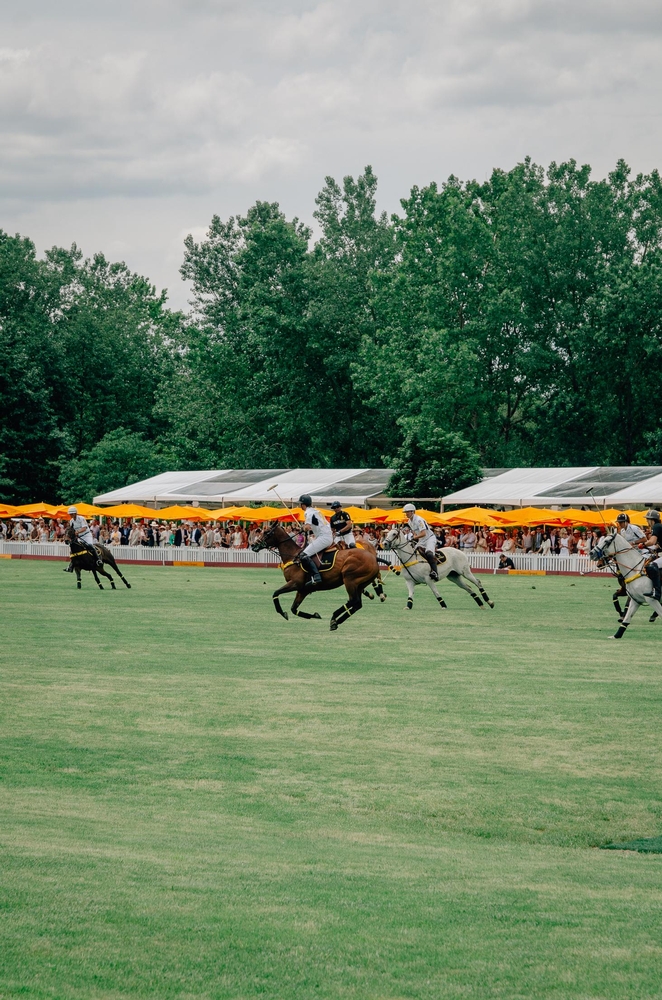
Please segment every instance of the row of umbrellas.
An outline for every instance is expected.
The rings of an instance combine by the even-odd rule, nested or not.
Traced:
[[[552,527],[571,527],[578,526],[595,527],[613,523],[620,512],[617,508],[600,511],[569,509],[561,511],[531,507],[508,511],[496,511],[480,507],[471,507],[442,513],[420,509],[419,511],[431,525],[448,527],[470,525],[504,530],[509,527],[516,527],[546,525]],[[243,506],[225,507],[213,510],[196,507],[175,505],[158,510],[134,504],[123,504],[111,507],[100,507],[80,502],[76,507],[84,517],[104,516],[108,517],[173,521],[186,520],[194,522],[221,521],[249,521],[253,522],[274,521],[288,522],[303,521],[303,509],[264,506],[257,508]],[[0,517],[27,517],[68,518],[67,506],[41,503],[16,506],[0,504]],[[348,506],[346,510],[355,524],[379,523],[386,524],[403,523],[406,519],[403,509],[384,510],[379,508],[366,509]],[[631,521],[640,525],[645,524],[645,515],[642,511],[627,510]],[[320,507],[325,516],[331,516],[332,511]]]

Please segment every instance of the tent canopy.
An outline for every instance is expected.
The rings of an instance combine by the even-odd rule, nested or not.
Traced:
[[[484,478],[480,483],[444,496],[443,504],[489,504],[522,507],[526,505],[548,507],[553,505],[579,507],[592,504],[589,489],[601,505],[662,502],[662,468],[653,466],[629,467],[517,468],[502,471]]]
[[[167,472],[96,497],[94,503],[115,504],[123,502],[161,504],[190,504],[196,506],[203,502],[211,508],[225,504],[242,505],[252,503],[274,504],[280,495],[287,503],[297,503],[300,495],[309,493],[317,504],[325,505],[336,498],[345,504],[364,505],[372,498],[383,497],[392,473],[390,469],[276,469],[235,469],[180,472]]]

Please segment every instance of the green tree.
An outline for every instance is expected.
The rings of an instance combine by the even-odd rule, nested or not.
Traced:
[[[94,496],[167,471],[173,464],[173,456],[149,440],[140,432],[130,431],[120,427],[108,433],[89,450],[85,450],[76,458],[64,462],[61,471],[61,480],[64,500],[68,503],[80,501],[92,502]]]
[[[480,480],[482,472],[479,455],[460,434],[443,430],[416,419],[404,419],[403,423],[405,431],[404,440],[391,464],[395,467],[388,486],[389,495],[396,497],[440,498],[445,494],[462,488]]]

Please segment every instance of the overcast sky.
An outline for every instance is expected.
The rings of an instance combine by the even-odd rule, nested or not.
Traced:
[[[168,288],[172,305],[185,306],[188,293],[178,274],[185,234],[202,234],[214,212],[224,217],[243,212],[257,199],[278,200],[286,213],[311,222],[315,196],[328,173],[340,179],[370,163],[380,179],[380,207],[395,212],[412,185],[444,180],[449,174],[484,179],[495,165],[508,169],[529,154],[540,164],[572,157],[593,166],[595,176],[604,176],[622,156],[637,173],[661,166],[662,4],[657,0],[240,0],[116,0],[104,4],[81,0],[33,0],[28,4],[5,4],[0,42],[0,228],[30,236],[40,249],[77,242],[88,256],[99,249]]]

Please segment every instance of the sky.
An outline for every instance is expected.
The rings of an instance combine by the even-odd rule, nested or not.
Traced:
[[[662,167],[662,5],[656,0],[262,0],[117,0],[103,4],[80,0],[33,0],[28,4],[5,5],[0,43],[0,229],[31,237],[39,249],[76,242],[87,256],[100,251],[168,289],[171,306],[185,309],[190,292],[179,276],[185,235],[202,238],[212,216],[242,215],[256,200],[278,201],[286,214],[313,224],[314,201],[327,176],[357,175],[369,163],[379,177],[379,208],[395,213],[413,185],[443,182],[449,175],[484,180],[496,166],[507,170],[528,155],[543,165],[572,158],[592,165],[595,177],[605,176],[622,157],[636,173]]]

